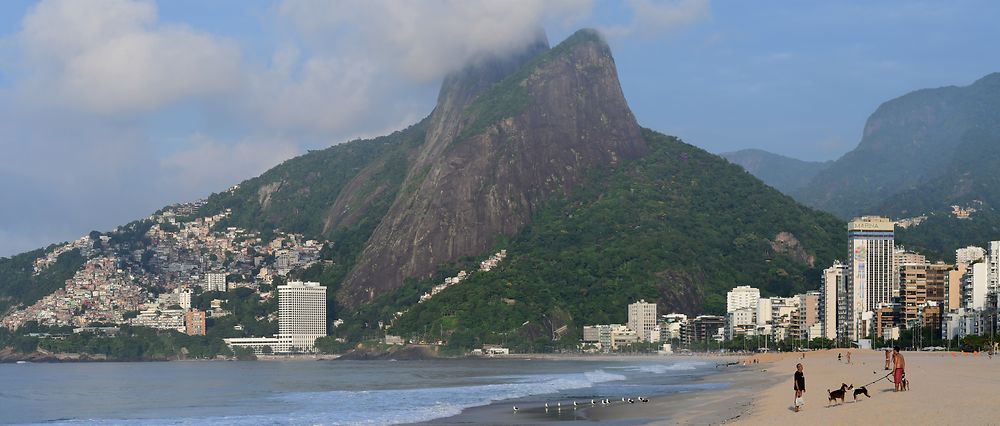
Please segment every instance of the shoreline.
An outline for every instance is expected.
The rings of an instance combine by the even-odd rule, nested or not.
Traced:
[[[554,408],[544,409],[544,395],[497,401],[487,405],[465,408],[460,414],[413,424],[420,425],[465,424],[537,424],[548,423],[633,425],[642,424],[676,424],[680,423],[719,424],[729,422],[746,416],[759,394],[778,382],[780,377],[769,373],[770,363],[721,367],[717,361],[738,362],[745,360],[747,356],[693,356],[657,355],[651,356],[616,355],[610,356],[550,357],[517,357],[523,359],[612,361],[661,360],[689,360],[717,364],[718,372],[709,371],[705,374],[676,384],[687,389],[648,397],[649,402],[630,404],[618,401],[607,406],[587,404],[577,409],[566,407],[560,410]],[[518,405],[519,411],[515,413],[512,409],[512,405]]]

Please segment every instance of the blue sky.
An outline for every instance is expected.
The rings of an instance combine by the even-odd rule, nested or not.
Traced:
[[[857,145],[866,117],[882,102],[920,88],[968,84],[988,73],[1000,71],[999,3],[984,1],[711,1],[707,0],[549,1],[346,1],[294,0],[254,1],[17,0],[0,2],[0,203],[0,257],[76,237],[92,229],[105,230],[145,215],[166,204],[200,198],[255,175],[291,156],[358,137],[379,135],[415,122],[431,111],[441,78],[477,54],[506,52],[525,42],[536,26],[544,26],[553,45],[581,27],[600,28],[612,46],[625,94],[640,122],[716,153],[753,147],[808,160],[834,159]]]

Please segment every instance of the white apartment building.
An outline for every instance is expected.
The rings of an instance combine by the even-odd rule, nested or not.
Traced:
[[[867,333],[862,327],[862,315],[866,312],[874,312],[880,304],[887,304],[892,302],[893,297],[898,296],[898,273],[895,262],[894,231],[894,222],[887,218],[876,216],[865,216],[852,220],[848,225],[848,277],[851,290],[847,292],[848,320],[852,326],[847,328],[847,338],[856,341]]]
[[[986,259],[986,262],[988,266],[989,282],[988,289],[989,292],[1000,292],[1000,241],[991,241],[989,244],[989,253]]]
[[[207,273],[206,276],[204,288],[205,291],[219,291],[224,292],[228,290],[227,286],[226,277],[225,273]]]
[[[772,300],[769,298],[763,298],[758,300],[758,302],[755,317],[758,328],[770,325],[772,320]]]
[[[192,294],[190,290],[186,289],[179,289],[178,294],[178,303],[180,307],[186,310],[191,309],[192,303]]]
[[[986,307],[987,295],[989,283],[989,266],[987,262],[982,262],[971,265],[963,278],[961,306],[968,310],[981,310]]]
[[[315,282],[290,281],[285,285],[278,286],[279,308],[279,332],[278,336],[282,347],[295,348],[301,350],[313,349],[316,338],[327,336],[326,320],[327,306],[326,288]]]
[[[975,246],[967,246],[969,247],[961,248],[956,250],[956,263],[964,264],[968,265],[981,260],[986,256],[986,252],[983,248]]]
[[[727,293],[727,313],[733,312],[739,309],[749,308],[756,310],[757,304],[760,297],[760,290],[749,286],[737,286]]]
[[[823,271],[821,284],[819,308],[819,319],[821,323],[820,336],[829,339],[836,340],[838,335],[838,327],[846,318],[841,319],[839,307],[844,303],[843,299],[846,295],[847,275],[848,277],[847,266],[836,260],[833,265]]]
[[[643,300],[628,305],[628,328],[636,332],[636,335],[645,338],[649,335],[657,324],[656,303],[648,303]]]

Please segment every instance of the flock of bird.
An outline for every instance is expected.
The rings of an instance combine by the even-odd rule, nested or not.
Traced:
[[[621,403],[633,404],[638,402],[643,403],[648,403],[649,399],[641,396],[636,398],[631,398],[621,397]],[[609,405],[619,402],[617,401],[612,402],[611,399],[602,399],[600,400],[590,399],[590,406],[604,405]],[[586,401],[582,404],[574,400],[572,403],[573,408],[576,409],[581,406],[586,406]],[[544,408],[547,413],[550,408],[549,402],[544,402]],[[561,410],[562,406],[561,402],[556,402],[555,407],[557,410]],[[514,404],[513,409],[514,413],[519,411],[519,408]]]

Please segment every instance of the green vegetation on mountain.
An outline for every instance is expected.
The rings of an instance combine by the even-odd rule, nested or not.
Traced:
[[[865,126],[863,137],[857,148],[843,156],[813,178],[811,182],[795,193],[796,198],[807,204],[836,214],[844,218],[861,214],[876,214],[885,199],[943,177],[949,178],[949,164],[963,153],[962,146],[969,132],[983,126],[992,126],[1000,121],[1000,73],[994,73],[981,78],[971,85],[962,87],[953,86],[915,91],[882,104],[869,118]],[[932,200],[935,208],[942,208],[940,200]],[[969,156],[983,153],[968,152]]]
[[[16,255],[9,258],[0,258],[0,315],[10,307],[20,304],[30,305],[56,290],[64,287],[66,280],[72,278],[75,272],[87,261],[76,248],[59,255],[54,263],[37,275],[34,274],[33,264],[35,260],[43,256],[54,247],[46,249],[40,249]]]
[[[389,331],[417,338],[449,340],[453,345],[470,346],[483,343],[500,343],[539,350],[563,324],[571,342],[584,324],[626,322],[626,305],[639,299],[658,302],[662,311],[721,314],[725,309],[725,292],[736,285],[756,285],[767,295],[788,295],[816,288],[819,272],[842,252],[843,223],[829,215],[811,210],[746,175],[742,169],[677,139],[647,130],[643,134],[652,151],[647,157],[610,169],[594,170],[580,189],[547,205],[521,233],[499,245],[508,249],[509,256],[496,271],[475,274],[424,303],[412,305]],[[375,302],[386,304],[378,318],[389,323],[392,313],[414,303],[423,288],[415,283],[396,292],[407,295]],[[780,233],[790,233],[800,243],[781,247],[775,243]]]

